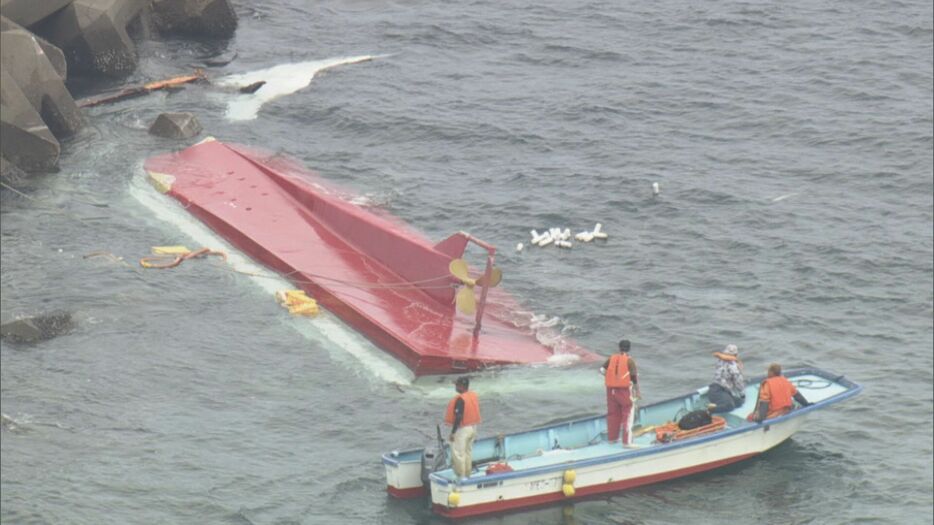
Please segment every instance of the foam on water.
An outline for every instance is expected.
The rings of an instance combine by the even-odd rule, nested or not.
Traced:
[[[320,60],[281,64],[269,68],[223,77],[214,82],[220,86],[239,87],[247,86],[262,81],[266,83],[253,93],[238,95],[227,103],[226,117],[230,120],[237,121],[252,120],[256,118],[261,107],[268,102],[280,97],[294,93],[308,86],[317,73],[330,68],[373,60],[377,56],[363,55],[362,56],[342,57]]]
[[[526,365],[470,374],[471,382],[471,389],[482,392],[484,396],[497,396],[508,398],[510,394],[533,392],[537,390],[545,390],[554,393],[578,395],[582,398],[600,399],[603,391],[603,379],[595,366],[570,369],[563,367],[547,365]],[[454,376],[430,376],[420,378],[409,385],[408,391],[417,392],[420,397],[432,399],[449,399],[453,393],[452,384]]]

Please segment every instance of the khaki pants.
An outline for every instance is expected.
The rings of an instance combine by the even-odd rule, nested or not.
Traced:
[[[452,467],[455,473],[459,477],[468,477],[472,471],[472,448],[476,435],[476,425],[461,426],[454,434],[453,442],[451,447],[452,455]]]

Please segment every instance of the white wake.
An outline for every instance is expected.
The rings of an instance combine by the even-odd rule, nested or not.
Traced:
[[[263,105],[277,98],[294,93],[308,86],[314,77],[321,71],[338,66],[370,61],[377,57],[369,55],[344,57],[277,65],[270,68],[223,77],[216,80],[215,84],[228,87],[243,87],[262,81],[266,83],[253,93],[237,95],[227,105],[226,116],[229,120],[240,121],[255,119]]]

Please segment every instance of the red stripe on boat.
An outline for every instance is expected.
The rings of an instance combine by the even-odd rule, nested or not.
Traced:
[[[573,500],[606,493],[620,491],[635,487],[702,472],[747,459],[758,454],[752,453],[696,466],[643,477],[585,487],[576,488],[574,497],[566,497],[561,490],[554,493],[540,495],[453,508],[435,503],[432,507],[434,512],[449,518],[460,518],[532,507],[556,502]]]
[[[402,489],[387,485],[387,492],[392,496],[401,499],[412,499],[422,497],[428,495],[428,489],[425,485],[421,486]]]

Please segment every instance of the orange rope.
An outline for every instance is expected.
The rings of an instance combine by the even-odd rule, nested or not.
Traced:
[[[163,80],[146,83],[143,87],[148,91],[163,89],[167,87],[172,87],[181,84],[189,83],[198,80],[205,79],[206,77],[203,71],[199,69],[197,69],[195,74],[189,75],[185,75]]]
[[[176,267],[186,260],[194,258],[201,258],[210,255],[221,256],[226,262],[227,256],[224,252],[210,250],[209,248],[204,248],[184,254],[175,256],[154,256],[144,257],[140,259],[140,265],[146,268],[164,269]]]

